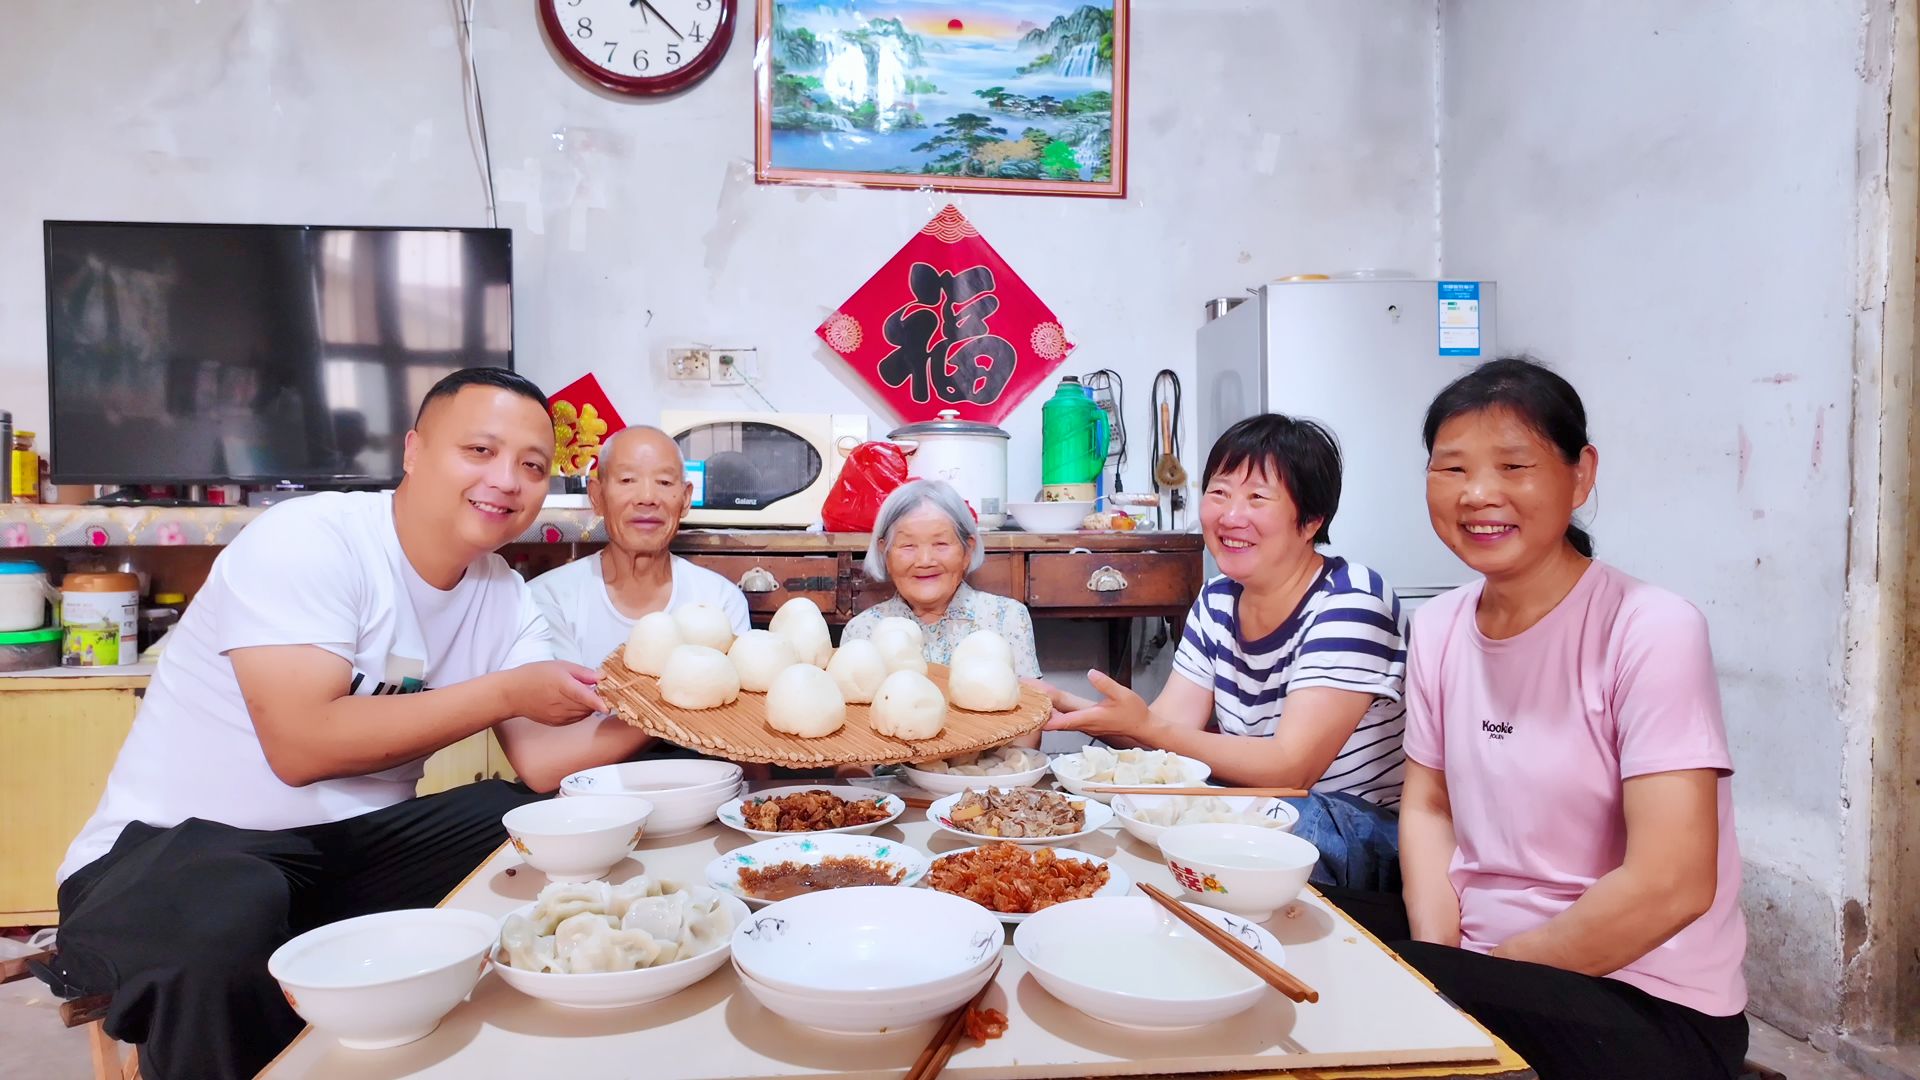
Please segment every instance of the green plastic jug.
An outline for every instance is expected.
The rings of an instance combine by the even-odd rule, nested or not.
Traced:
[[[1054,393],[1042,406],[1042,486],[1095,483],[1104,467],[1108,452],[1109,433],[1107,415],[1088,395],[1076,376],[1068,376],[1061,379]]]

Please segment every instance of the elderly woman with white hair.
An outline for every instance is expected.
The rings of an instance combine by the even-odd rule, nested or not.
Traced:
[[[936,479],[915,479],[895,490],[884,502],[878,513],[864,569],[874,580],[892,583],[897,594],[854,617],[843,630],[842,641],[868,639],[882,618],[897,616],[915,619],[923,629],[927,661],[946,665],[959,642],[975,630],[991,630],[1004,638],[1012,649],[1016,674],[1029,678],[1040,677],[1031,616],[1018,600],[974,590],[964,578],[983,564],[984,552],[977,522],[964,500],[950,484]]]

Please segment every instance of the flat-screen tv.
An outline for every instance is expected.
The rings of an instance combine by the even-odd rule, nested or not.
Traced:
[[[52,478],[56,483],[390,485],[401,477],[403,441],[419,401],[433,383],[456,368],[513,365],[510,230],[47,221],[45,242]]]

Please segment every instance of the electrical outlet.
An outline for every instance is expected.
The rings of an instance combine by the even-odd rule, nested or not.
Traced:
[[[712,351],[711,384],[715,386],[744,386],[758,377],[757,349],[753,348],[737,349],[717,349]]]
[[[677,348],[669,351],[668,366],[668,378],[674,381],[708,381],[713,369],[709,350],[698,348]]]

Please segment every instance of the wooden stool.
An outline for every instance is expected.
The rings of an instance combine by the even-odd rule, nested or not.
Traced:
[[[109,995],[94,995],[63,1001],[59,1007],[59,1014],[65,1027],[86,1027],[94,1080],[138,1080],[140,1075],[137,1048],[127,1046],[124,1060],[121,1054],[122,1046],[104,1031],[103,1021],[110,1003]],[[45,951],[16,959],[0,961],[0,985],[33,976],[28,966],[30,962],[48,963],[54,955]]]

